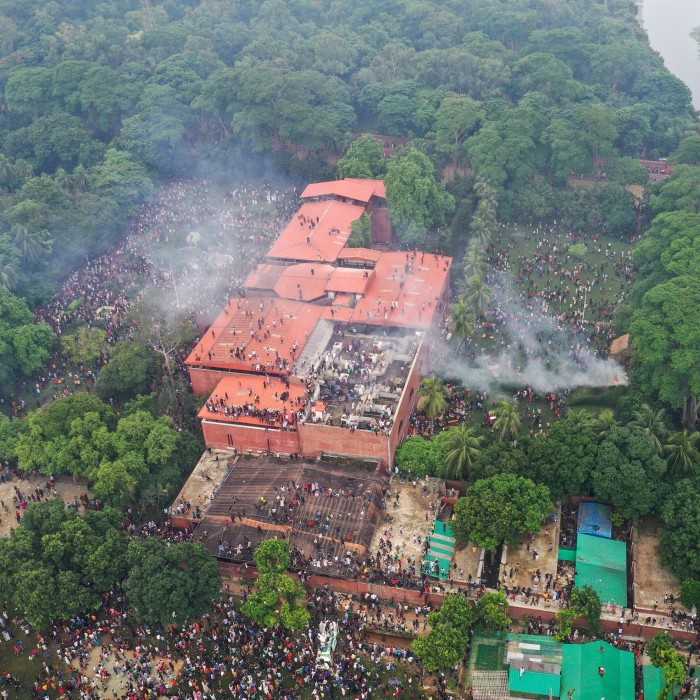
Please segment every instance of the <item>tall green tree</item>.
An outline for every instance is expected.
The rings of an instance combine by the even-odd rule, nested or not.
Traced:
[[[633,412],[629,427],[637,428],[643,431],[652,441],[657,454],[661,455],[663,452],[663,442],[668,434],[668,430],[665,423],[665,413],[664,409],[654,410],[649,404],[643,403],[639,408]]]
[[[96,610],[101,605],[101,596],[122,579],[126,571],[127,537],[121,529],[123,517],[109,507],[99,513],[91,512],[84,517],[78,516],[75,510],[67,509],[60,499],[45,502],[30,504],[22,521],[9,538],[0,541],[0,561],[2,565],[0,576],[0,594],[6,602],[15,606],[36,629],[45,630],[51,622]]]
[[[451,307],[451,317],[453,334],[458,338],[457,353],[464,343],[472,334],[476,327],[476,318],[472,309],[464,300],[460,299]]]
[[[432,162],[426,155],[413,146],[405,151],[394,156],[389,162],[385,179],[390,217],[399,237],[405,244],[414,245],[422,243],[431,228],[444,222],[446,215],[454,210],[454,199],[436,179]]]
[[[667,443],[664,447],[664,451],[668,464],[669,472],[673,475],[682,474],[687,476],[693,474],[700,463],[700,433],[692,433],[687,430],[682,430],[671,435]]]
[[[538,435],[532,441],[528,450],[528,474],[534,481],[547,485],[551,492],[553,499],[558,500],[565,495],[579,495],[589,493],[591,476],[595,463],[595,455],[598,443],[594,433],[589,427],[572,418],[567,418],[553,424],[546,435]]]
[[[347,151],[338,164],[338,178],[381,178],[386,172],[386,162],[384,158],[384,147],[381,141],[370,134],[364,134],[351,143]]]
[[[480,451],[482,445],[486,438],[478,435],[475,428],[464,423],[447,430],[444,435],[445,457],[446,468],[444,474],[445,478],[466,480],[470,478],[473,464]]]
[[[475,608],[475,628],[481,631],[491,634],[508,630],[512,621],[508,616],[509,607],[504,591],[490,592],[485,593],[477,600]]]
[[[656,286],[645,294],[640,307],[634,314],[630,328],[635,360],[635,377],[641,389],[648,395],[658,394],[659,398],[674,408],[681,409],[683,427],[694,429],[700,407],[700,319],[686,311],[700,301],[700,280],[694,277],[685,276],[671,279]]]
[[[539,485],[526,478],[510,474],[500,474],[489,478],[480,480],[468,488],[465,497],[458,500],[455,506],[455,516],[453,527],[458,540],[464,543],[472,542],[486,549],[495,550],[502,542],[511,543],[526,532],[537,532],[554,510],[549,490],[546,486]]]
[[[433,432],[435,418],[444,414],[448,407],[448,403],[449,393],[443,381],[436,377],[432,376],[428,376],[422,380],[419,389],[419,397],[418,406],[419,410],[424,411],[429,419],[431,427],[431,432]]]
[[[189,619],[201,617],[207,613],[220,594],[221,580],[216,561],[201,543],[180,542],[169,544],[158,538],[150,537],[145,539],[132,541],[128,549],[129,575],[123,585],[128,601],[138,619],[165,626],[173,624],[184,625]]]
[[[653,511],[662,501],[663,495],[668,491],[663,479],[666,473],[666,464],[657,454],[652,440],[639,429],[616,427],[610,430],[600,444],[595,454],[595,466],[592,473],[593,494],[602,501],[611,502],[626,519],[635,520]]]
[[[700,578],[700,487],[696,480],[684,479],[677,482],[675,489],[663,505],[662,514],[664,525],[660,541],[660,548],[662,555],[662,562],[667,566],[682,580],[689,577]]]
[[[506,438],[510,438],[513,442],[517,442],[519,434],[520,424],[520,418],[517,403],[516,401],[510,401],[504,400],[499,402],[494,410],[497,417],[493,425],[495,430],[500,432],[499,440],[503,442]]]

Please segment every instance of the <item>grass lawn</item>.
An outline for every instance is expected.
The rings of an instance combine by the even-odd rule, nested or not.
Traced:
[[[524,291],[531,281],[538,293],[549,287],[558,287],[567,292],[564,302],[553,301],[550,305],[550,313],[557,315],[569,311],[571,299],[576,296],[576,288],[571,278],[554,275],[551,269],[523,274],[522,278],[518,278],[519,266],[517,260],[521,257],[533,262],[536,251],[554,255],[564,271],[582,279],[588,278],[592,281],[598,272],[607,273],[607,280],[596,285],[587,298],[587,318],[593,321],[606,320],[598,316],[593,305],[602,302],[613,305],[619,298],[624,287],[624,276],[615,276],[614,263],[631,250],[632,244],[615,237],[600,235],[598,239],[577,239],[576,243],[585,243],[586,253],[582,259],[571,257],[566,260],[569,243],[573,243],[562,233],[539,232],[521,227],[499,228],[493,244],[496,250],[508,249],[512,275],[515,279],[514,284],[517,291]],[[583,268],[582,263],[586,263],[587,268]],[[610,255],[604,255],[607,249]]]

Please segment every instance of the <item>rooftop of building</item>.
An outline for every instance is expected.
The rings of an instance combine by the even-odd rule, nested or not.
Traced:
[[[268,258],[284,260],[334,263],[337,259],[339,254],[346,244],[351,233],[351,224],[362,216],[365,210],[364,206],[333,200],[303,202],[297,213],[287,225],[268,252]]]
[[[299,263],[285,267],[262,263],[247,277],[246,286],[256,292],[269,291],[284,299],[312,302],[326,298],[330,292],[339,297],[332,302],[333,310],[326,308],[322,317],[335,322],[359,323],[395,327],[426,329],[430,327],[436,307],[436,298],[444,288],[450,273],[451,258],[433,254],[369,251],[377,255],[368,257],[361,251],[359,260],[364,260],[370,268],[338,267],[321,263]],[[353,307],[343,312],[336,307]]]
[[[307,263],[300,263],[286,267],[274,286],[274,293],[283,298],[294,299],[310,302],[324,298],[327,294],[327,284],[337,269],[329,264]]]
[[[294,413],[305,410],[308,397],[306,384],[293,378],[283,380],[261,374],[237,373],[225,377],[220,381],[199,413],[199,418],[230,423],[292,429],[296,422]]]
[[[386,189],[383,181],[374,179],[345,178],[341,180],[313,183],[309,184],[301,194],[301,199],[310,199],[326,197],[338,197],[368,204],[373,196],[382,199],[386,199]]]
[[[389,475],[376,469],[342,468],[328,462],[283,459],[267,456],[259,459],[241,458],[218,489],[195,534],[216,557],[237,561],[252,560],[244,544],[247,538],[253,550],[261,540],[276,537],[287,539],[291,545],[309,556],[313,554],[318,564],[308,567],[331,574],[351,575],[368,550],[381,515],[380,508],[383,495],[389,485]],[[324,559],[333,563],[332,567],[323,566]],[[349,567],[342,560],[347,557],[351,560]],[[336,571],[335,556],[339,563]]]
[[[411,328],[425,330],[430,327],[437,307],[437,296],[442,293],[449,277],[452,259],[444,256],[425,253],[385,252],[378,258],[363,295],[352,309],[326,308],[323,313],[323,318],[335,321],[376,325],[388,327]]]
[[[421,340],[415,333],[397,329],[380,329],[374,326],[360,324],[346,328],[337,327],[329,337],[326,345],[318,346],[313,355],[310,348],[299,357],[296,370],[299,376],[313,383],[316,387],[314,397],[325,404],[324,417],[315,416],[330,425],[372,430],[383,427],[388,429],[392,424],[404,386]]]
[[[196,345],[185,362],[191,366],[204,366],[216,369],[280,373],[289,372],[313,331],[323,311],[322,307],[293,300],[264,298],[244,298],[231,301]]]

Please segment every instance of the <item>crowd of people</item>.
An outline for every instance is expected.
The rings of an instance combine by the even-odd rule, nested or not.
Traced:
[[[88,328],[99,327],[107,332],[107,346],[134,336],[135,326],[126,322],[128,314],[138,300],[151,294],[158,294],[163,305],[194,320],[203,328],[214,318],[228,299],[240,293],[246,275],[254,264],[264,259],[265,252],[293,213],[296,203],[296,190],[266,182],[238,184],[218,197],[218,188],[204,180],[178,180],[160,188],[150,203],[142,208],[131,222],[128,236],[105,254],[87,261],[66,280],[48,304],[37,310],[37,321],[49,324],[60,337],[82,325]],[[66,395],[77,389],[93,386],[101,364],[107,360],[108,347],[96,365],[89,363],[77,366],[59,353],[35,382],[33,394],[38,404]],[[17,416],[37,406],[19,396],[12,399]],[[184,374],[183,357],[174,357],[175,370]]]
[[[422,697],[420,667],[408,651],[364,639],[365,623],[406,621],[408,614],[402,609],[384,610],[378,599],[351,601],[324,589],[313,592],[308,602],[312,620],[307,629],[294,632],[261,627],[242,615],[238,598],[225,594],[207,618],[165,628],[137,625],[129,614],[123,591],[118,587],[105,596],[100,612],[53,624],[46,634],[36,633],[18,620],[10,621],[6,611],[3,616],[2,627],[15,630],[14,648],[17,655],[26,654],[37,671],[32,689],[25,687],[21,680],[7,673],[2,685],[14,686],[19,692],[46,700],[57,698],[138,700],[160,697],[206,700],[229,696],[244,700],[287,700],[333,698]],[[339,646],[329,664],[317,664],[319,623],[330,618],[339,622]],[[427,609],[420,608],[414,616],[427,614]],[[241,592],[244,601],[251,591],[247,589]]]

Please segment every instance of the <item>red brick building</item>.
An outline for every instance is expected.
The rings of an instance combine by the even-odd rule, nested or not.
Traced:
[[[395,449],[406,434],[421,378],[427,370],[430,340],[448,308],[451,258],[419,252],[393,252],[347,247],[352,222],[368,211],[375,246],[392,241],[382,181],[349,179],[309,185],[302,194],[303,204],[268,252],[267,261],[251,272],[246,281],[246,297],[232,300],[199,341],[187,359],[194,392],[210,395],[199,415],[208,447],[238,450],[244,453],[279,452],[314,457],[327,453],[374,459],[391,466]]]

